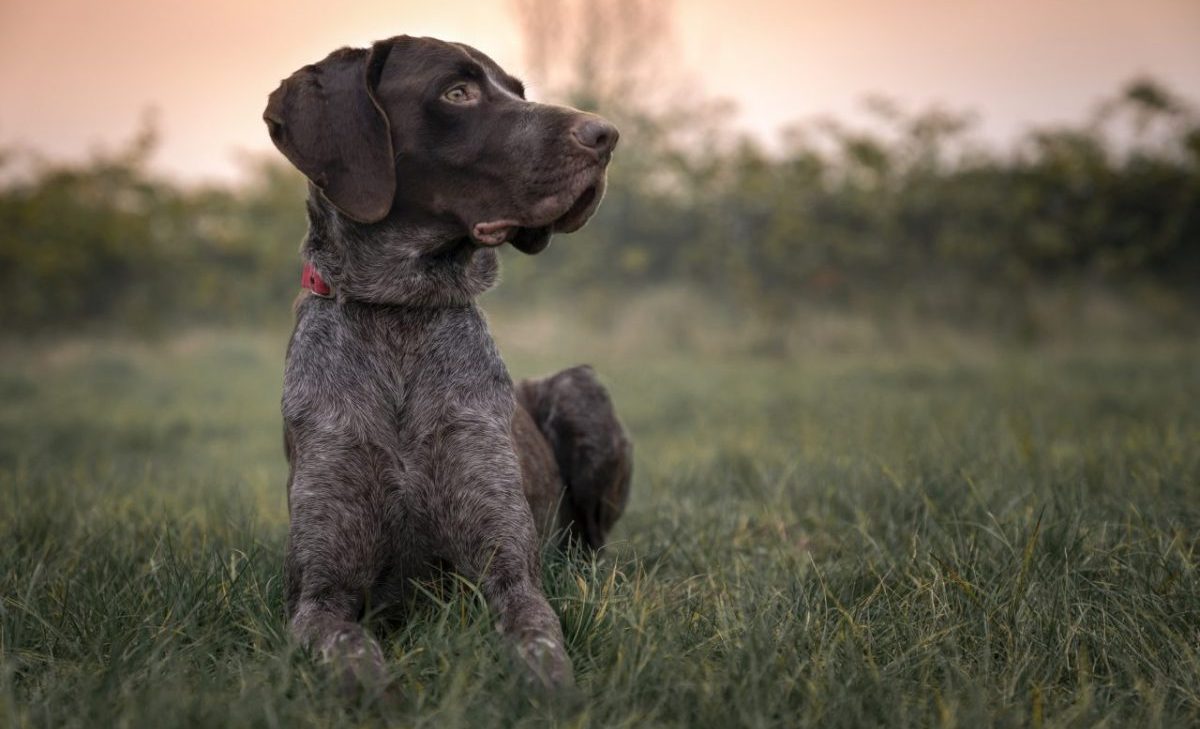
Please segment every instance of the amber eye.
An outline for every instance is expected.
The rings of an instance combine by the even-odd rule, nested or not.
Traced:
[[[479,89],[475,84],[467,82],[463,82],[454,85],[444,92],[443,99],[454,104],[468,104],[473,102],[479,98]]]

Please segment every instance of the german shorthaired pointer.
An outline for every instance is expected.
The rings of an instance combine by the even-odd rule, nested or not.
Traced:
[[[433,39],[398,36],[364,49],[345,48],[292,74],[271,94],[264,117],[275,145],[309,179],[308,232],[302,248],[306,281],[287,354],[283,398],[290,523],[285,569],[290,626],[297,639],[340,667],[351,686],[381,681],[385,667],[379,645],[358,623],[367,605],[404,604],[412,582],[448,566],[479,584],[499,624],[538,683],[554,689],[574,682],[560,624],[540,587],[540,543],[550,537],[599,549],[626,504],[632,449],[605,390],[586,365],[514,386],[474,299],[497,280],[497,248],[505,242],[530,255],[545,249],[553,233],[570,233],[584,225],[601,200],[618,129],[596,114],[526,101],[521,83],[476,49]]]

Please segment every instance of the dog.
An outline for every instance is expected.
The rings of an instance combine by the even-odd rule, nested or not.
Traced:
[[[302,246],[304,290],[295,305],[295,326],[287,350],[282,401],[288,480],[289,529],[284,568],[290,630],[300,643],[342,668],[347,681],[358,686],[386,679],[380,645],[358,622],[368,607],[406,604],[414,582],[448,567],[477,583],[508,640],[536,683],[551,689],[573,685],[574,676],[560,624],[540,585],[540,548],[546,538],[599,550],[628,501],[632,446],[596,373],[584,366],[514,386],[474,299],[497,281],[498,247],[507,242],[528,255],[542,251],[555,233],[571,233],[585,224],[601,200],[618,130],[602,116],[526,100],[522,84],[474,47],[427,38],[397,36],[365,48],[343,48],[291,75],[271,94],[263,116],[274,144],[309,181],[308,231]]]

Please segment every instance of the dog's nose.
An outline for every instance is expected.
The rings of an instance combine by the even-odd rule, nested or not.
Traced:
[[[601,156],[609,154],[613,151],[619,138],[619,132],[615,126],[603,118],[596,116],[587,116],[573,126],[572,135],[577,143]]]

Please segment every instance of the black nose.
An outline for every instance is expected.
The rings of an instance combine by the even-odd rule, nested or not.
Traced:
[[[611,153],[615,147],[619,138],[619,132],[615,126],[602,118],[590,115],[574,125],[571,131],[574,138],[582,146],[602,156]]]

